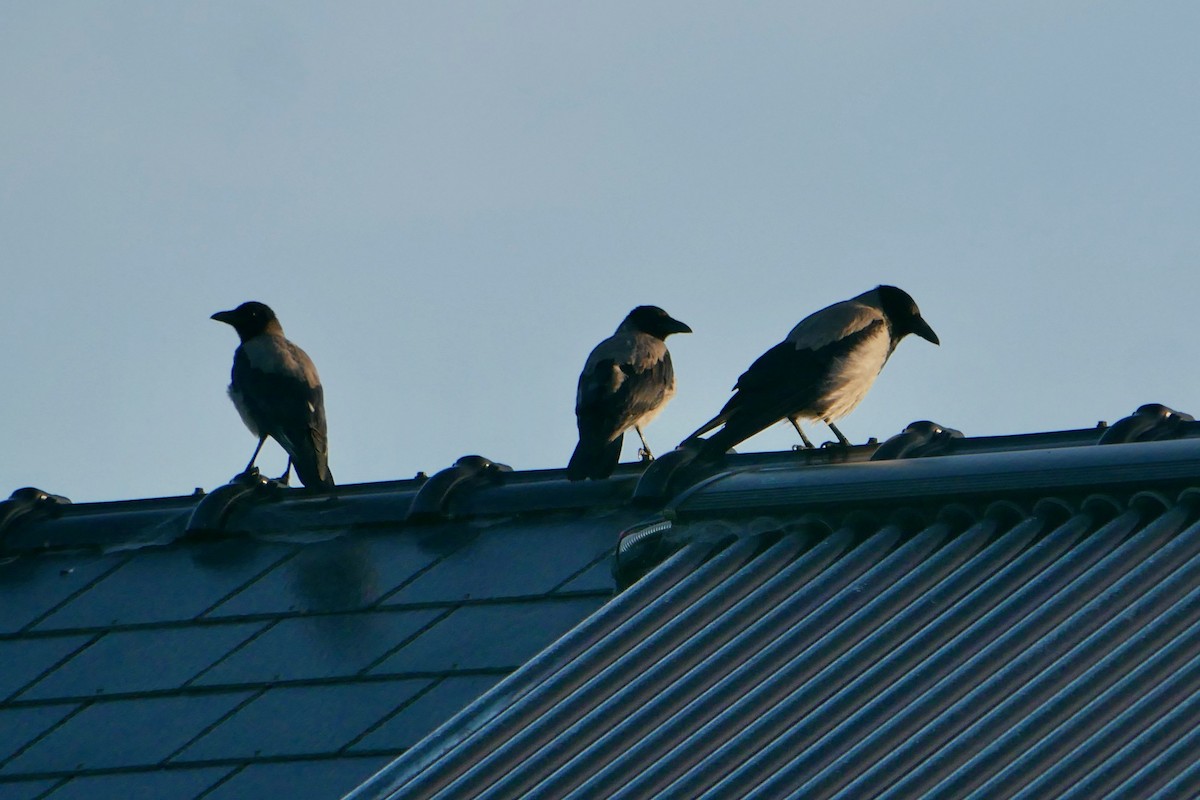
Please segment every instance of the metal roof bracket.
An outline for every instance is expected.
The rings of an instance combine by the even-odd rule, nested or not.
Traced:
[[[645,506],[661,505],[677,493],[676,485],[689,474],[689,470],[699,452],[697,448],[683,445],[660,456],[646,468],[636,484],[631,501],[636,505]]]
[[[943,426],[928,420],[922,420],[911,423],[900,433],[890,438],[878,447],[871,457],[871,461],[893,460],[941,455],[948,453],[952,447],[954,440],[965,438],[961,431]]]
[[[250,501],[251,498],[266,499],[276,496],[282,487],[278,482],[264,477],[254,468],[251,472],[237,475],[226,484],[203,496],[190,517],[185,532],[187,536],[218,534],[228,532],[226,526],[231,514],[237,506]]]
[[[0,546],[8,533],[20,520],[30,516],[49,516],[57,512],[60,508],[71,504],[70,500],[63,496],[51,494],[33,487],[24,487],[14,491],[8,500],[0,502]]]
[[[1194,417],[1186,413],[1177,411],[1159,403],[1151,403],[1140,406],[1133,414],[1118,421],[1106,429],[1099,440],[1099,444],[1109,444],[1151,441],[1178,438],[1182,423],[1194,421]]]
[[[406,516],[406,522],[421,522],[445,519],[450,516],[450,507],[455,495],[469,488],[501,483],[506,475],[512,472],[512,468],[479,455],[467,455],[457,460],[453,466],[440,471],[428,479],[419,489]]]

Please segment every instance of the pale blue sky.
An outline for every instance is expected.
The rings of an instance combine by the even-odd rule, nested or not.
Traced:
[[[340,483],[405,478],[478,452],[521,469],[563,467],[574,445],[573,387],[586,354],[635,304],[657,303],[696,330],[671,339],[680,393],[646,435],[663,452],[720,408],[738,374],[809,312],[887,281],[912,292],[944,345],[905,340],[864,403],[840,427],[855,442],[927,417],[977,436],[1088,426],[1154,400],[1200,414],[1200,385],[1192,340],[1200,277],[1200,6],[1192,2],[559,2],[335,3],[241,2],[5,2],[0,8],[0,371],[4,378],[0,496],[28,484],[84,501],[178,494],[219,485],[243,467],[255,443],[224,395],[236,335],[208,315],[252,298],[274,306],[289,336],[312,355],[325,382],[333,470]],[[741,449],[784,449],[796,438],[778,425]],[[283,452],[269,444],[260,465],[282,472]]]

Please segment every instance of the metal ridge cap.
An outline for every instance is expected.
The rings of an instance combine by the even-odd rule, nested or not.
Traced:
[[[199,491],[191,495],[71,504],[56,508],[54,514],[18,521],[0,543],[0,554],[7,555],[38,552],[53,552],[83,548],[102,548],[169,544],[188,533],[189,519],[207,499],[218,496],[233,484],[226,484],[207,492]],[[331,495],[305,490],[284,490],[242,505],[214,532],[222,535],[269,534],[292,528],[296,523],[310,518],[325,527],[342,527],[351,524],[401,520],[422,481],[408,480],[338,486],[335,501],[329,503]]]
[[[190,495],[70,504],[54,507],[53,512],[15,521],[0,543],[0,555],[100,548],[169,544],[192,533],[210,536],[272,536],[280,532],[340,529],[384,525],[411,528],[405,518],[427,477],[413,479],[339,485],[332,493],[272,488],[235,497],[227,504],[222,496],[237,487],[231,483]],[[567,482],[564,469],[512,473],[502,486],[470,486],[456,507],[455,519],[506,516],[519,513],[558,512],[627,506],[636,478],[630,469],[608,481]],[[193,532],[192,517],[205,501],[217,501],[219,513]]]
[[[851,502],[881,502],[899,499],[1142,484],[1157,481],[1200,480],[1200,440],[1187,438],[1104,447],[1082,446],[967,453],[897,461],[864,462],[800,467],[754,465],[717,474],[678,495],[663,511],[669,518],[737,509],[748,513],[776,507],[800,508]]]
[[[876,446],[732,454],[697,476],[699,480],[677,493],[656,498],[653,505],[667,515],[753,510],[767,506],[800,507],[852,502],[891,501],[904,498],[1108,485],[1200,478],[1200,423],[1182,425],[1183,438],[1097,447],[1098,428],[956,439],[949,454],[891,461],[868,461]],[[213,493],[196,492],[190,495],[68,504],[52,509],[53,513],[14,521],[0,545],[0,554],[142,543],[170,543],[187,529],[179,520]],[[402,526],[413,499],[429,479],[421,473],[416,478],[340,485],[333,494],[287,489],[262,502],[244,503],[217,532],[223,535],[269,533],[298,526],[322,528],[385,524]],[[457,501],[454,517],[470,518],[540,512],[559,512],[631,506],[636,482],[646,468],[640,463],[625,463],[609,481],[568,482],[563,468],[512,471],[501,484],[470,487]]]

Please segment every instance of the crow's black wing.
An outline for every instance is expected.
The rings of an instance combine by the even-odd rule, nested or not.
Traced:
[[[231,387],[239,393],[248,413],[255,421],[261,434],[270,435],[289,453],[303,485],[333,486],[328,467],[327,426],[323,401],[323,387],[312,377],[316,374],[305,354],[293,345],[288,359],[258,359],[261,366],[240,346],[236,352],[233,365]],[[292,367],[294,361],[300,368]]]

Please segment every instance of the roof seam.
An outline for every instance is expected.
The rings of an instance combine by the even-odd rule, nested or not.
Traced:
[[[28,622],[20,629],[19,633],[32,632],[31,629],[57,612],[71,602],[129,563],[132,558],[132,552],[124,558],[117,561],[112,567],[61,600],[38,616]],[[98,556],[95,560],[99,560],[103,556]]]
[[[0,760],[0,770],[32,748],[79,714],[92,704],[85,702],[80,704],[73,710],[12,753],[6,758]]]
[[[556,592],[566,585],[598,564],[602,561],[615,557],[616,548],[614,543],[614,546],[575,572],[570,575],[550,589],[550,593]]]
[[[591,589],[545,593],[457,599],[453,600],[401,603],[330,611],[285,611],[270,613],[232,615],[219,617],[180,618],[176,620],[133,623],[118,623],[88,627],[75,627],[5,634],[0,634],[0,642],[58,638],[73,636],[167,629],[188,628],[196,626],[214,627],[247,623],[280,621],[303,618],[323,618],[356,615],[382,614],[403,611],[450,609],[459,607],[515,604],[533,601],[553,601],[573,599],[604,599],[612,597],[612,591]]]
[[[569,599],[607,598],[612,596],[612,592],[603,590],[578,590],[558,592],[552,590],[546,593],[513,595],[499,595],[490,597],[466,598],[437,602],[407,603],[375,606],[371,611],[419,610],[434,609],[450,606],[459,607],[471,607],[525,603],[532,601],[555,601]]]
[[[387,673],[357,674],[338,677],[298,679],[282,679],[253,683],[234,683],[197,686],[160,690],[51,698],[35,700],[16,700],[3,703],[3,709],[31,708],[69,705],[74,703],[101,704],[134,700],[229,694],[241,692],[256,692],[261,689],[319,687],[353,685],[360,685],[364,683],[387,683],[402,680],[437,680],[455,677],[486,676],[506,676],[514,670],[506,667],[478,667],[439,671],[418,671]]]
[[[294,764],[348,760],[370,760],[384,756],[402,754],[403,748],[394,750],[366,751],[351,753],[332,752],[315,754],[296,754],[280,756],[276,755],[250,758],[234,758],[156,763],[135,766],[80,768],[54,772],[48,771],[0,775],[0,785],[44,780],[115,775],[129,775],[168,771],[181,772],[195,769],[219,767],[235,767],[234,775],[246,767],[267,764]]]
[[[195,682],[237,653],[279,625],[283,621],[277,619],[269,624],[265,625],[258,631],[228,651],[218,659],[182,683],[182,688],[191,688]]]
[[[184,752],[194,743],[230,719],[247,706],[259,698],[269,690],[264,687],[256,691],[249,693],[247,697],[213,722],[203,728],[190,739],[160,760],[160,764],[172,763],[172,759]]]
[[[451,676],[443,676],[436,679],[431,680],[429,684],[400,704],[382,718],[378,720],[342,747],[338,752],[346,753],[359,742],[389,722],[420,699],[426,696],[444,683]],[[502,674],[511,674],[507,670]]]
[[[63,778],[48,789],[39,794],[34,800],[43,800],[43,798],[47,798],[70,781],[70,778]]]
[[[358,677],[364,677],[375,667],[383,663],[394,654],[398,652],[457,611],[460,606],[456,606],[447,609],[444,613],[436,616],[410,635],[406,637],[370,662],[356,673]]]
[[[227,783],[240,774],[250,765],[245,764],[237,768],[231,770],[226,774],[201,792],[194,800],[201,800],[209,795],[223,785]]]
[[[237,587],[218,599],[208,607],[197,614],[195,618],[202,618],[244,590],[287,562],[297,557],[301,551],[300,546],[293,546],[292,551],[264,568]]]
[[[374,602],[373,607],[383,607],[387,603],[388,599],[410,585],[419,578],[445,561],[452,555],[461,549],[461,545],[433,560],[412,574],[406,579],[389,591],[383,594]]]
[[[84,643],[49,666],[37,676],[22,685],[2,699],[0,699],[0,708],[8,707],[13,699],[58,669],[72,659],[97,643],[106,634],[99,632],[88,641]]]

